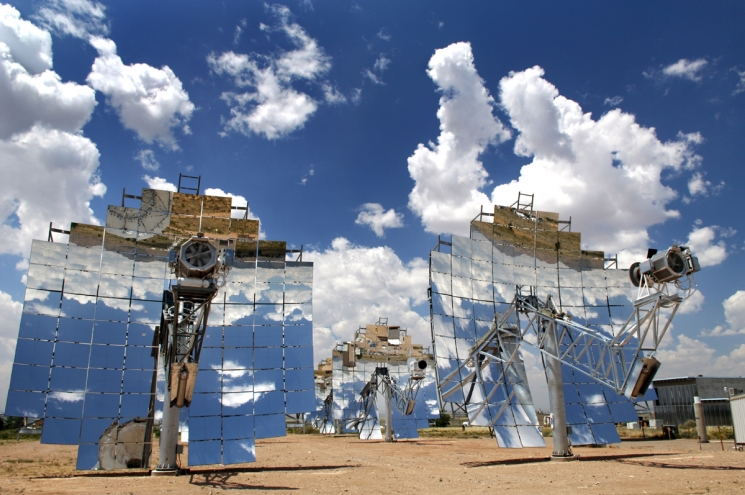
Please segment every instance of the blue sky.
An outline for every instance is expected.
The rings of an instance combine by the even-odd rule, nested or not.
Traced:
[[[32,238],[45,238],[49,220],[62,228],[71,221],[103,222],[108,204],[120,204],[122,187],[133,193],[150,184],[174,184],[180,173],[202,176],[202,185],[247,201],[267,238],[287,240],[316,262],[314,297],[316,357],[323,357],[336,339],[347,339],[359,325],[387,316],[428,342],[427,257],[439,233],[467,235],[468,223],[482,206],[513,203],[518,191],[536,194],[536,207],[570,216],[587,249],[603,249],[628,264],[651,247],[664,248],[677,241],[689,244],[701,258],[700,292],[685,304],[663,351],[661,377],[685,374],[740,374],[745,360],[745,293],[743,286],[742,159],[745,149],[745,40],[741,27],[745,6],[735,1],[706,5],[690,2],[624,3],[571,2],[293,1],[285,3],[180,1],[97,3],[84,0],[14,2],[0,7],[0,162],[5,178],[0,185],[1,315],[0,388],[6,388],[24,292],[23,277]]]

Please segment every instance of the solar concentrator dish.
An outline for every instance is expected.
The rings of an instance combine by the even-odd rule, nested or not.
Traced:
[[[190,408],[182,416],[189,429],[189,465],[241,463],[255,461],[255,439],[285,435],[285,414],[305,413],[314,409],[312,338],[312,263],[285,260],[285,242],[258,240],[258,220],[231,218],[231,199],[143,189],[140,208],[109,207],[106,226],[71,224],[69,243],[33,241],[23,310],[6,411],[6,415],[45,419],[41,443],[78,445],[77,469],[108,468],[102,464],[104,446],[115,456],[117,468],[149,466],[151,431],[163,408],[163,386],[156,388],[159,354],[154,330],[161,320],[164,292],[172,282],[169,261],[170,249],[199,232],[235,253],[233,265],[213,302],[199,362],[199,372]]]
[[[361,392],[374,374],[377,367],[386,366],[389,374],[400,388],[405,388],[410,376],[408,362],[397,363],[357,360],[354,368],[344,367],[340,356],[334,356],[334,364],[339,364],[333,369],[334,377],[334,417],[343,429],[337,433],[358,433],[361,439],[381,439],[380,410],[385,407],[381,398],[373,394],[371,400],[367,402],[360,397]],[[412,414],[406,415],[396,407],[392,407],[393,421],[393,436],[397,439],[418,438],[418,429],[429,428],[429,419],[439,418],[434,374],[431,372],[422,379],[422,383],[416,397],[416,403]]]
[[[431,322],[440,393],[443,401],[457,404],[467,411],[471,425],[493,426],[500,447],[543,446],[544,442],[539,429],[523,363],[518,351],[521,342],[500,337],[498,342],[489,343],[498,319],[508,314],[505,324],[518,332],[530,323],[530,318],[509,310],[516,295],[529,294],[541,302],[551,298],[572,321],[610,337],[632,315],[635,292],[625,270],[609,268],[602,252],[580,250],[580,233],[562,230],[568,222],[559,222],[556,214],[532,211],[532,218],[515,209],[496,206],[492,222],[472,221],[470,238],[452,236],[451,242],[440,243],[430,254]],[[571,357],[572,366],[565,365],[563,374],[568,424],[572,426],[571,440],[574,446],[620,442],[613,423],[637,420],[632,402],[587,375],[607,366],[607,357],[596,347],[575,346],[583,335],[568,328],[562,334],[560,349]],[[629,360],[633,360],[634,351],[630,350]]]
[[[354,341],[337,345],[332,354],[333,415],[338,433],[357,433],[361,439],[382,439],[380,420],[381,410],[385,410],[383,397],[376,388],[366,398],[361,395],[371,381],[376,384],[376,370],[383,367],[400,392],[418,386],[414,408],[408,415],[394,403],[392,409],[392,423],[393,437],[397,439],[418,438],[418,429],[429,427],[429,419],[439,418],[439,410],[432,357],[421,345],[413,344],[407,331],[380,321],[376,324],[362,327],[356,332]],[[428,366],[417,380],[412,377],[410,364],[423,359],[428,362]]]

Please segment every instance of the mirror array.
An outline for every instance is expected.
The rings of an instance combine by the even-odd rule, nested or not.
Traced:
[[[237,264],[231,269],[226,286],[212,303],[210,318],[199,362],[199,373],[191,405],[189,409],[189,465],[242,463],[255,461],[255,439],[284,436],[286,431],[285,415],[305,413],[315,409],[313,365],[311,295],[312,267],[310,263],[258,261],[254,267]],[[266,291],[257,290],[259,284],[267,284],[272,288]],[[256,285],[246,282],[253,274]],[[224,290],[224,305],[220,302]]]
[[[580,373],[575,376],[571,368],[563,365],[562,372],[567,425],[571,428],[569,436],[572,445],[596,445],[617,443],[621,441],[614,423],[635,422],[639,419],[632,403],[624,397],[617,394],[610,389],[593,381]]]
[[[38,241],[33,241],[24,306],[7,404],[6,415],[45,418],[41,442],[79,445],[77,469],[91,469],[98,463],[98,441],[113,424],[123,425],[138,418],[151,418],[155,399],[153,387],[156,357],[153,346],[154,328],[160,320],[161,301],[166,275],[166,260],[151,256],[126,255],[102,250],[100,240],[97,248]],[[118,440],[118,429],[106,439],[124,449],[131,447]],[[128,439],[140,444],[141,451],[149,452],[146,438]]]
[[[189,465],[249,462],[255,459],[254,439],[285,435],[285,414],[302,413],[314,410],[312,339],[312,263],[285,261],[285,242],[258,240],[258,220],[231,218],[231,199],[144,189],[141,208],[109,207],[106,227],[72,223],[69,243],[33,241],[22,317],[6,410],[6,415],[45,419],[41,443],[79,445],[77,469],[101,468],[103,443],[119,460],[126,454],[128,460],[114,467],[149,466],[152,427],[162,414],[163,385],[157,386],[158,352],[154,338],[163,307],[163,292],[172,282],[168,263],[170,250],[201,230],[235,252],[233,266],[212,305],[193,402],[184,416],[189,419]]]
[[[575,322],[609,336],[624,325],[633,312],[633,303],[636,293],[628,278],[627,271],[607,267],[603,252],[580,250],[580,233],[560,230],[557,214],[532,212],[532,217],[514,209],[496,206],[493,223],[474,220],[471,224],[471,238],[452,236],[451,242],[439,244],[430,254],[430,280],[432,333],[442,400],[460,405],[468,411],[470,423],[494,427],[499,445],[506,447],[524,447],[544,444],[539,430],[523,364],[518,354],[513,358],[509,343],[504,343],[494,360],[485,359],[476,373],[473,352],[491,330],[497,317],[506,314],[517,293],[530,293],[545,302],[550,295],[556,305]],[[589,369],[603,360],[589,351],[564,374],[565,384],[573,401],[567,408],[572,410],[573,445],[607,443],[614,438],[608,426],[616,422],[637,421],[632,402],[608,389],[608,399],[599,384],[600,394],[580,393],[597,384],[578,370]],[[529,320],[513,313],[508,321],[519,329]],[[565,338],[572,339],[572,332],[567,332]],[[564,350],[570,342],[562,342]]]

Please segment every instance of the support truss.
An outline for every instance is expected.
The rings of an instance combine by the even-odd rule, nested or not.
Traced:
[[[360,392],[359,411],[357,418],[353,419],[346,426],[351,429],[357,429],[371,419],[376,398],[378,393],[387,400],[385,392],[387,387],[391,391],[390,404],[386,403],[386,407],[396,407],[405,417],[412,414],[416,404],[416,399],[422,380],[414,376],[409,379],[403,389],[399,386],[396,379],[388,374],[388,369],[379,367],[372,375],[370,380]]]
[[[613,334],[587,327],[572,321],[571,316],[560,311],[550,295],[544,303],[532,295],[523,295],[518,293],[506,313],[497,317],[497,321],[484,340],[500,342],[507,336],[535,347],[546,357],[554,357],[566,365],[613,389],[617,393],[629,397],[641,371],[643,359],[653,357],[668,330],[683,298],[678,294],[669,294],[668,284],[655,284],[646,276],[635,301],[633,312],[621,328]],[[554,332],[560,347],[550,352],[545,345],[547,332]]]
[[[168,330],[162,334],[163,341],[161,347],[164,357],[164,363],[166,367],[166,377],[168,389],[170,390],[170,364],[180,364],[188,362],[198,362],[207,325],[211,304],[211,298],[204,301],[196,302],[185,300],[179,297],[178,290],[173,290],[171,298],[167,296],[168,304],[163,313],[163,321],[165,325],[160,328]]]
[[[495,422],[514,399],[523,406],[532,404],[519,354],[519,346],[525,343],[536,348],[546,357],[556,358],[562,363],[613,389],[616,393],[630,396],[642,369],[644,359],[654,356],[683,299],[680,295],[668,293],[668,284],[655,284],[646,276],[639,289],[633,313],[615,334],[584,326],[571,320],[571,316],[559,311],[550,295],[544,303],[532,294],[532,287],[517,287],[515,298],[505,313],[497,315],[489,331],[472,347],[468,358],[459,362],[459,366],[443,377],[438,378],[443,401],[462,391],[465,398],[464,405],[470,418],[478,417],[493,399],[501,385],[505,386],[507,397],[500,405],[501,409],[491,412],[491,424]],[[494,362],[501,364],[501,374],[488,381],[483,379],[484,370]],[[553,333],[559,345],[554,348],[546,345],[548,333]],[[526,412],[531,413],[533,407],[525,407]]]

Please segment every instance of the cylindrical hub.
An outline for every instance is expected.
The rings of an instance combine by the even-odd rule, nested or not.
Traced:
[[[696,424],[697,432],[699,439],[699,443],[709,443],[704,412],[703,402],[702,404],[700,397],[694,397],[694,412]]]

